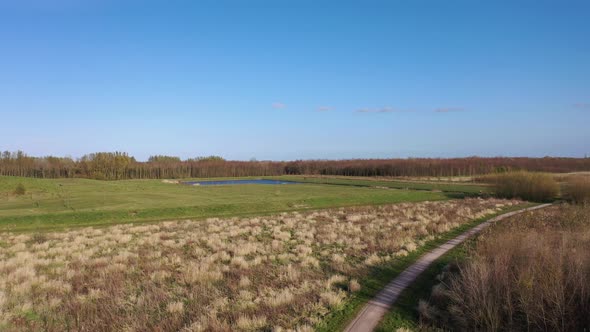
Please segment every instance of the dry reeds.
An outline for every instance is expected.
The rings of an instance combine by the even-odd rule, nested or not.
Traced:
[[[495,193],[498,197],[507,198],[517,198],[530,201],[539,202],[546,202],[555,199],[559,193],[559,185],[551,175],[542,173],[520,172],[507,173],[499,174],[487,177],[487,180],[495,185]]]
[[[571,176],[566,179],[565,195],[567,199],[574,203],[579,204],[585,204],[590,203],[590,176]]]
[[[467,262],[456,267],[454,273],[447,274],[442,284],[437,285],[429,303],[421,303],[420,310],[423,321],[451,330],[520,331],[583,331],[590,327],[590,242],[590,207],[554,207],[547,211],[538,211],[526,217],[518,217],[492,229],[479,240],[470,255]]]

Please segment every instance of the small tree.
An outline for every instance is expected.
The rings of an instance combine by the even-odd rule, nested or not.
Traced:
[[[26,193],[26,189],[24,185],[21,183],[19,183],[16,187],[14,193],[16,195],[21,196],[25,194]]]

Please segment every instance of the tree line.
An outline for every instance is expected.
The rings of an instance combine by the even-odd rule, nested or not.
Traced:
[[[77,158],[48,156],[44,157],[32,157],[21,151],[13,152],[5,151],[0,156],[0,175],[45,178],[86,178],[108,180],[219,177],[301,175],[374,176],[416,176],[446,177],[451,176],[470,176],[519,170],[550,172],[567,172],[590,171],[590,158],[565,158],[555,157],[533,158],[520,157],[516,158],[502,157],[432,158],[381,159],[323,160],[273,161],[231,161],[217,156],[201,157],[183,160],[174,156],[156,155],[143,162],[124,152],[105,152],[93,153]]]

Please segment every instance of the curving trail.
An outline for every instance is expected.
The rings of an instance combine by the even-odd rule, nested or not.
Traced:
[[[373,331],[386,313],[390,310],[391,306],[397,299],[404,289],[408,287],[411,283],[437,259],[456,246],[472,236],[480,232],[494,222],[525,212],[539,209],[547,207],[553,204],[543,204],[537,206],[507,213],[497,216],[478,225],[452,239],[429,252],[424,255],[413,264],[407,268],[393,280],[371,300],[367,303],[350,324],[345,329],[346,332],[368,332]]]

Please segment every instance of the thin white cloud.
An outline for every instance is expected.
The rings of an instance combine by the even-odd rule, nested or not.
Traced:
[[[374,114],[375,113],[398,113],[413,112],[416,110],[408,110],[400,109],[389,107],[384,107],[380,108],[363,108],[355,110],[356,113]],[[462,112],[467,110],[465,108],[459,107],[442,107],[434,109],[434,112],[439,113],[443,113]]]
[[[456,107],[444,107],[442,108],[438,108],[434,110],[434,112],[439,113],[444,113],[461,112],[466,110],[464,108]]]
[[[358,109],[354,112],[361,113],[389,113],[394,112],[394,109],[390,107],[384,107],[382,108],[372,109],[368,108]]]
[[[317,111],[322,112],[324,112],[329,111],[334,109],[333,107],[329,106],[321,106],[319,107],[318,107]]]
[[[576,103],[572,105],[574,108],[586,110],[590,110],[590,103]]]
[[[277,109],[281,109],[286,108],[286,104],[279,102],[274,102],[272,105],[273,108]]]

